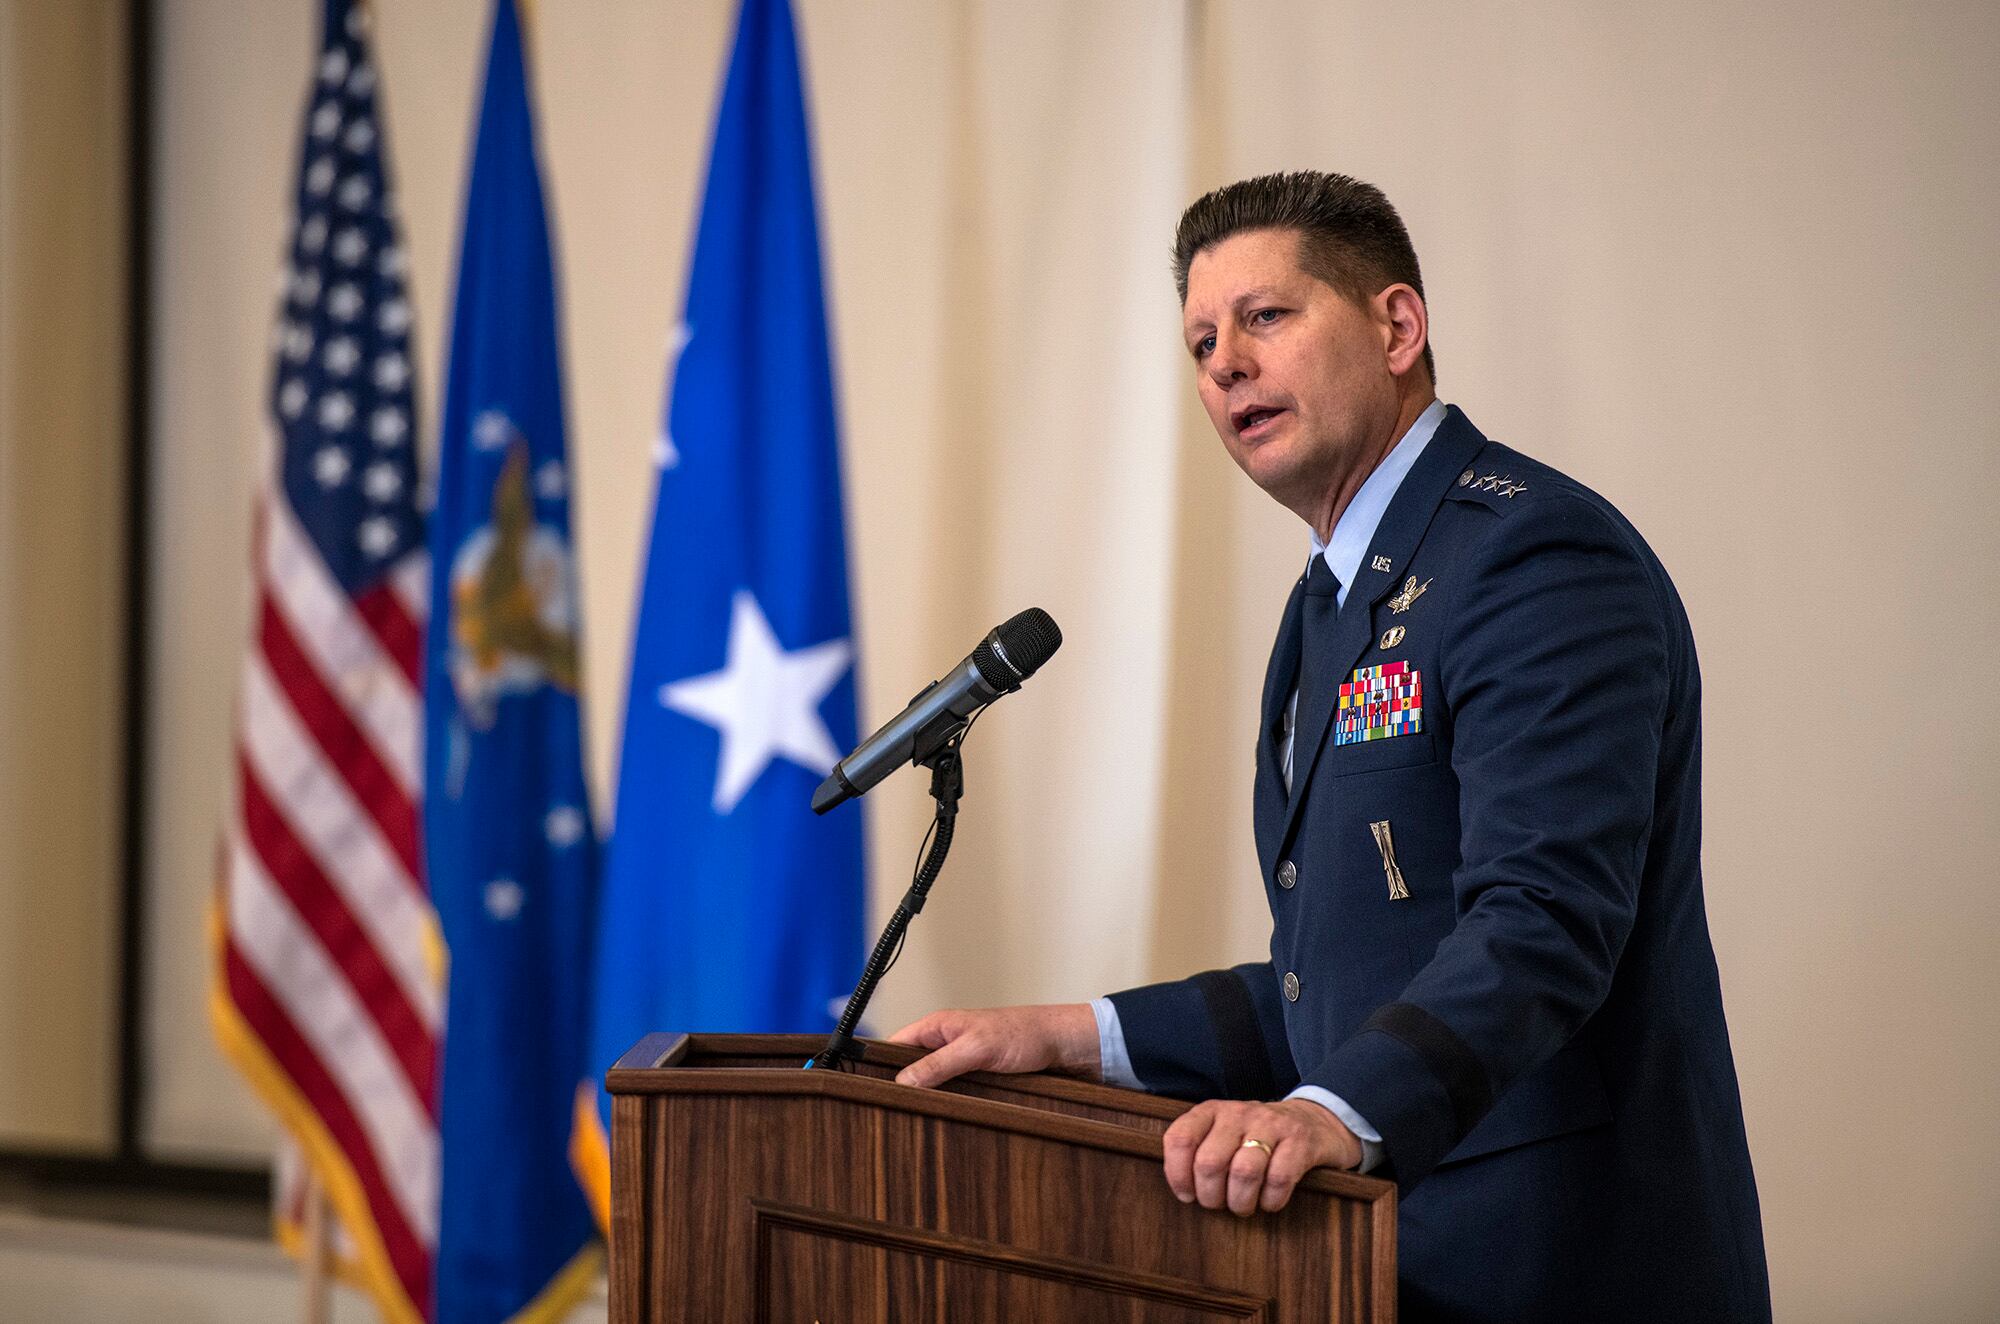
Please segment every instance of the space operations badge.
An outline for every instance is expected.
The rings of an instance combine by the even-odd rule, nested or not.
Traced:
[[[1346,745],[1417,733],[1422,731],[1422,676],[1404,660],[1356,669],[1339,691],[1333,744]]]

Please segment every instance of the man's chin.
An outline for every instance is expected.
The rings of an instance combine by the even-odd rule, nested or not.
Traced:
[[[1296,458],[1274,443],[1266,442],[1240,452],[1237,457],[1239,466],[1255,485],[1281,503],[1289,507],[1302,484],[1301,468]]]

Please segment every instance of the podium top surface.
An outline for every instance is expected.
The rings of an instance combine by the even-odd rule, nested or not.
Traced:
[[[893,1074],[924,1054],[920,1048],[861,1039],[862,1058],[836,1069],[804,1069],[824,1039],[808,1035],[702,1034],[649,1033],[611,1067],[604,1081],[611,1096],[708,1095],[793,1095],[841,1099],[867,1107],[928,1116],[982,1128],[1044,1137],[1096,1149],[1161,1160],[1161,1133],[1192,1104],[1048,1073],[1013,1075],[970,1073],[933,1089],[896,1085]],[[1338,1197],[1372,1203],[1394,1193],[1392,1182],[1321,1167],[1307,1174],[1300,1186]]]

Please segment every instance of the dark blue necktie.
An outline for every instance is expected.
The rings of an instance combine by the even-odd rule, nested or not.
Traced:
[[[1332,642],[1339,605],[1340,581],[1327,565],[1324,555],[1315,553],[1310,560],[1301,603],[1300,628],[1298,634],[1298,698],[1293,710],[1294,731],[1292,748],[1294,775],[1303,762],[1304,751],[1300,748],[1301,733],[1296,729],[1307,705],[1307,696],[1316,693],[1327,678],[1318,674],[1315,668],[1325,666],[1324,658]]]

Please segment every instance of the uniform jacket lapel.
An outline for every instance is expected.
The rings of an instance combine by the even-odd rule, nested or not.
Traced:
[[[1328,678],[1311,694],[1301,694],[1293,759],[1293,789],[1284,811],[1283,826],[1271,848],[1273,859],[1289,837],[1323,746],[1337,700],[1339,683],[1349,674],[1373,638],[1374,605],[1403,582],[1408,566],[1446,492],[1487,440],[1454,405],[1396,492],[1382,518],[1338,616],[1334,639],[1325,658],[1315,660],[1315,674]]]
[[[1305,580],[1303,574],[1291,591],[1268,666],[1260,711],[1261,722],[1257,742],[1253,821],[1256,839],[1267,877],[1275,866],[1278,840],[1286,818],[1286,794],[1282,774],[1280,742],[1284,711],[1297,681],[1298,645]]]

